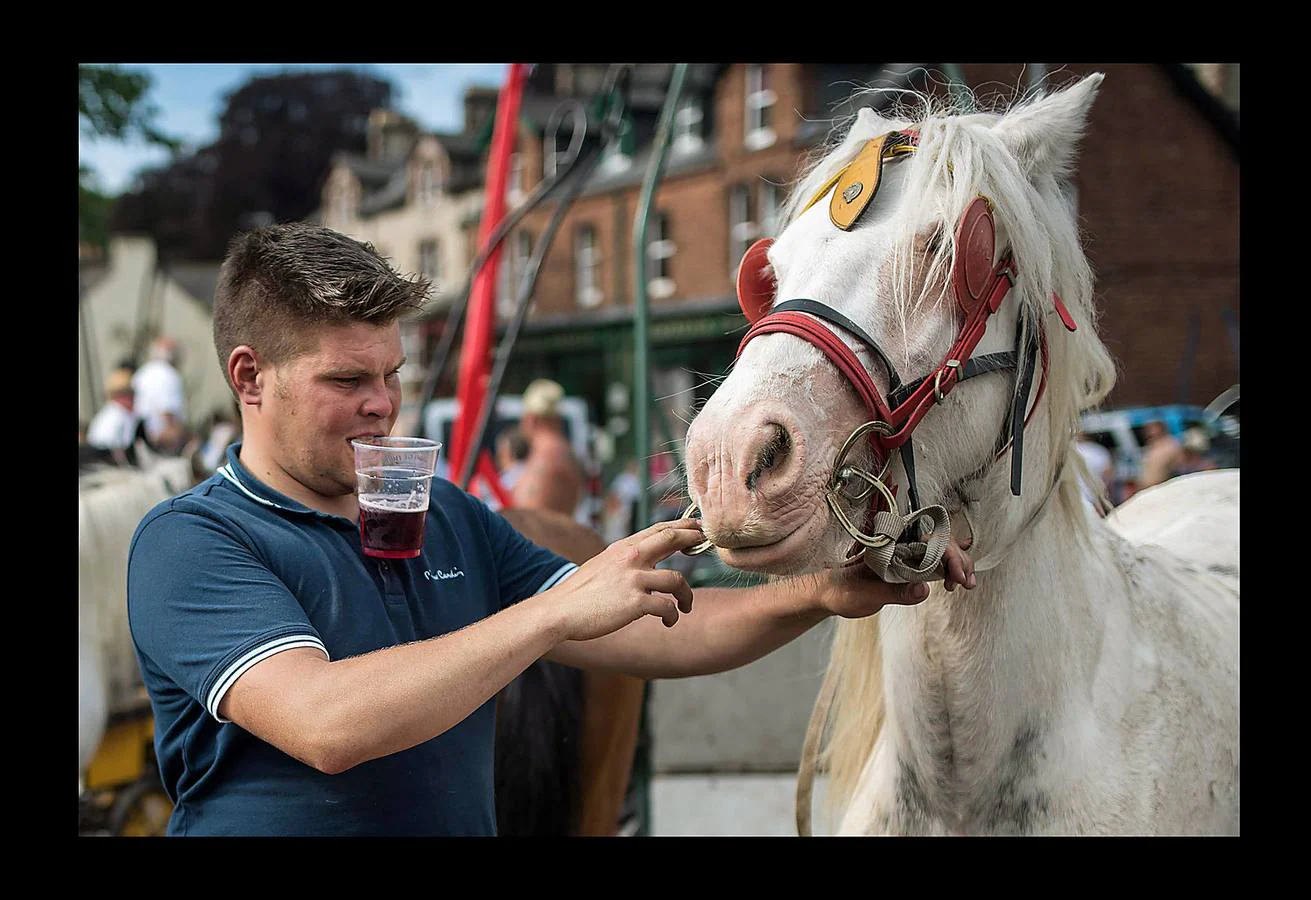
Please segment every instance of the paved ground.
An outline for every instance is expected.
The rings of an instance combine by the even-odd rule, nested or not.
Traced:
[[[795,813],[796,774],[770,774],[658,775],[653,778],[651,790],[651,836],[796,836]],[[829,833],[820,805],[824,799],[825,780],[817,779],[814,798],[813,829],[816,836]]]

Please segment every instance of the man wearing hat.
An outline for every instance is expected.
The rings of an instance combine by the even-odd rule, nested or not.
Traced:
[[[130,370],[120,368],[111,372],[106,381],[105,390],[107,401],[93,418],[88,428],[86,440],[89,445],[102,450],[125,451],[133,445],[140,419],[134,409],[134,390],[132,384],[132,374]]]

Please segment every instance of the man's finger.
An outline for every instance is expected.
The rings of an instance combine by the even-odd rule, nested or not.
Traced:
[[[693,518],[684,518],[680,519],[658,522],[633,534],[630,539],[640,542],[650,535],[673,528],[700,528],[700,520]]]
[[[648,564],[653,564],[667,558],[676,552],[696,545],[705,539],[704,534],[699,528],[688,526],[686,527],[670,527],[645,536],[637,546],[639,553]]]
[[[947,576],[947,588],[951,591],[953,582],[964,586],[968,589],[972,589],[975,583],[973,576],[973,563],[969,556],[956,545],[949,545],[944,555],[944,570]]]
[[[671,595],[676,600],[679,611],[686,614],[691,611],[693,600],[693,592],[682,573],[672,569],[657,569],[645,576],[644,585],[648,590],[656,591]]]
[[[658,616],[666,627],[673,627],[677,622],[679,615],[678,607],[672,598],[658,594],[651,594],[647,602],[646,609],[648,614]]]

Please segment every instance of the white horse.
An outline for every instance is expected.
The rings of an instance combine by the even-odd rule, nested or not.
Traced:
[[[83,778],[101,742],[110,715],[130,710],[140,699],[143,684],[130,635],[126,608],[127,562],[130,539],[142,517],[159,502],[192,486],[192,469],[188,458],[160,457],[145,461],[143,469],[107,466],[79,475],[79,778]]]
[[[1237,833],[1239,826],[1238,471],[1190,475],[1143,492],[1103,520],[1082,501],[1078,481],[1091,482],[1072,444],[1080,411],[1097,405],[1114,385],[1114,364],[1097,336],[1091,276],[1066,187],[1101,75],[1092,75],[1064,90],[1020,102],[1004,113],[948,113],[918,96],[917,114],[892,119],[862,108],[843,140],[804,175],[782,211],[783,233],[747,254],[739,274],[739,294],[752,326],[733,369],[692,424],[686,443],[689,486],[710,540],[732,567],[776,574],[839,566],[866,547],[900,536],[901,565],[863,560],[893,580],[920,580],[946,542],[941,518],[934,540],[914,545],[915,528],[870,527],[870,504],[898,505],[892,522],[918,506],[945,508],[954,537],[976,559],[977,588],[947,592],[938,581],[925,602],[837,623],[830,665],[807,745],[827,734],[828,792],[841,834],[1082,833]],[[807,831],[810,793],[804,757],[798,827]],[[1009,351],[1016,356],[997,370],[968,363]],[[893,372],[928,380],[897,393]],[[1030,359],[1031,380],[1018,376],[1013,359]],[[966,339],[981,320],[986,327],[976,346]],[[891,423],[853,434],[872,419]],[[816,329],[839,338],[835,349]]]

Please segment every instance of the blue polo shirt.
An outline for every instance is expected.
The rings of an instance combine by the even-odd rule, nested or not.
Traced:
[[[155,747],[165,789],[175,804],[168,828],[169,835],[494,835],[494,701],[488,701],[455,727],[417,746],[329,776],[295,759],[218,715],[221,698],[243,671],[284,649],[313,646],[333,661],[453,632],[559,583],[577,568],[571,562],[528,541],[482,502],[440,478],[434,478],[422,553],[415,559],[385,560],[363,556],[357,523],[308,508],[258,481],[238,462],[239,443],[228,449],[226,465],[207,481],[154,507],[138,525],[130,546],[127,597],[131,633],[154,713]]]

